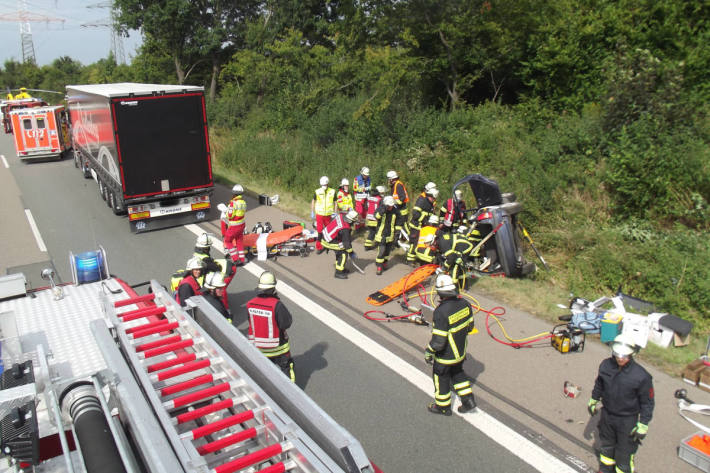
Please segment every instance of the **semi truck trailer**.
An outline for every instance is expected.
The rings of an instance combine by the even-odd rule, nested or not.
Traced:
[[[83,171],[85,178],[92,178],[97,182],[100,195],[116,215],[127,214],[132,232],[142,232],[205,220],[210,207],[210,196],[214,189],[203,87],[194,86],[127,83],[114,84],[68,85],[66,98],[71,127],[71,136],[75,165]]]

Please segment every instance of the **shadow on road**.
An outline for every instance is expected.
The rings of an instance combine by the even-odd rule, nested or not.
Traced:
[[[305,388],[311,375],[317,371],[326,368],[328,363],[324,355],[328,348],[328,344],[324,342],[318,342],[301,355],[294,357],[294,361],[296,377],[296,383],[300,388],[305,390]]]

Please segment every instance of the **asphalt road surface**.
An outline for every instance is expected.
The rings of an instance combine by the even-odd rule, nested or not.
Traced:
[[[546,345],[519,351],[494,343],[485,333],[484,316],[475,316],[480,333],[471,337],[466,370],[476,381],[474,389],[480,408],[477,413],[447,418],[427,413],[425,407],[434,394],[429,369],[421,357],[429,336],[429,328],[405,322],[379,323],[365,319],[362,313],[375,308],[364,303],[367,295],[406,274],[409,269],[398,258],[382,277],[375,276],[373,252],[364,252],[359,241],[355,246],[366,274],[353,273],[347,281],[333,279],[333,254],[285,257],[253,262],[240,269],[228,290],[236,327],[246,332],[245,302],[253,296],[258,274],[267,267],[276,273],[282,298],[294,315],[294,325],[290,332],[298,385],[359,440],[370,458],[386,472],[596,472],[595,421],[587,418],[586,405],[599,362],[609,354],[607,348],[591,342],[583,354],[561,355]],[[154,279],[166,284],[172,271],[183,268],[199,231],[220,235],[215,211],[204,225],[171,228],[137,235],[131,234],[126,217],[114,216],[101,198],[95,181],[84,178],[71,161],[23,163],[16,158],[9,135],[0,136],[0,196],[3,200],[1,237],[10,242],[0,254],[0,272],[22,270],[36,287],[42,284],[38,277],[40,268],[52,264],[63,281],[70,281],[69,255],[103,246],[108,254],[110,272],[133,284]],[[649,436],[639,455],[639,472],[698,471],[676,457],[675,446],[695,430],[674,412],[673,390],[683,386],[677,380],[653,371],[657,394],[656,420],[651,423]],[[546,323],[508,307],[504,322],[513,338],[549,330]],[[275,207],[259,206],[255,199],[248,199],[247,229],[259,221],[270,221],[277,230],[288,216]],[[563,398],[562,383],[568,379],[583,387],[579,399]],[[228,190],[217,188],[212,205],[229,200]],[[707,394],[694,389],[691,398],[710,404]],[[472,292],[484,308],[499,305]],[[393,302],[382,309],[398,315],[404,312]]]

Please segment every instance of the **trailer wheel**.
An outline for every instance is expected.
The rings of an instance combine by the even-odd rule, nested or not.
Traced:
[[[107,199],[106,188],[101,179],[99,178],[98,182],[99,192],[103,200],[106,201]]]
[[[124,215],[126,212],[125,204],[122,198],[116,196],[116,194],[114,191],[110,191],[109,195],[110,205],[111,209],[115,215]]]

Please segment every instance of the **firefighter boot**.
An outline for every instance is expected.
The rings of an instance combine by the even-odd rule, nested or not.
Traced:
[[[476,403],[473,395],[471,394],[465,396],[461,398],[461,404],[458,408],[458,413],[465,413],[473,411],[476,407]]]
[[[428,411],[435,414],[440,414],[446,416],[450,416],[452,415],[452,411],[450,407],[444,407],[440,406],[435,403],[431,402],[427,407]]]
[[[334,277],[340,279],[348,279],[348,276],[346,272],[336,270],[335,273]]]

